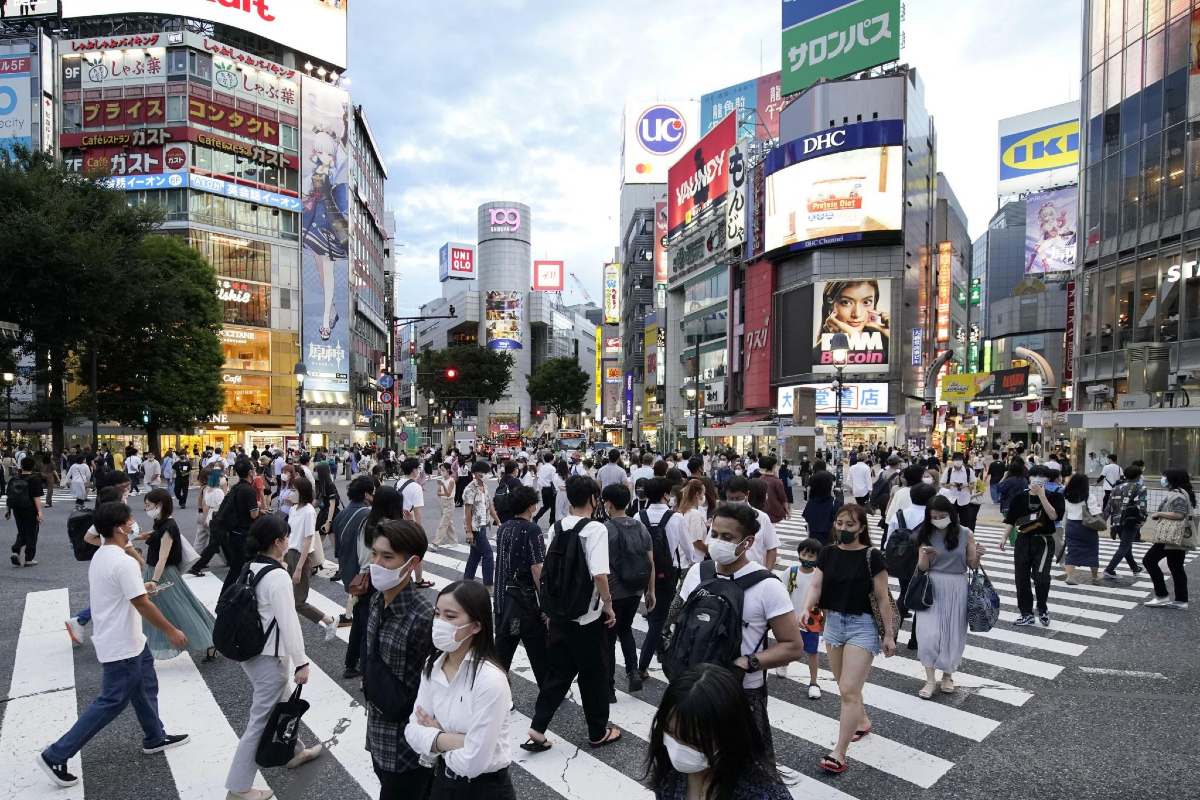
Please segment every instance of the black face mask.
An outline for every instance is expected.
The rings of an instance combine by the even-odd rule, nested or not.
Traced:
[[[858,539],[859,533],[858,531],[854,531],[839,529],[837,531],[839,542],[843,544],[849,544],[853,543]]]

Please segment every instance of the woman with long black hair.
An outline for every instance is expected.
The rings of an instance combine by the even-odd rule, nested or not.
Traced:
[[[317,515],[315,525],[317,532],[323,537],[329,534],[332,522],[342,506],[341,499],[335,483],[333,474],[327,462],[321,462],[316,465],[314,472],[316,479],[314,487],[314,497],[317,504]]]
[[[1143,556],[1143,564],[1154,585],[1155,598],[1143,604],[1154,607],[1169,607],[1184,610],[1188,609],[1187,577],[1184,565],[1186,553],[1197,545],[1194,534],[1179,545],[1156,542]],[[1168,491],[1157,512],[1150,516],[1152,520],[1187,520],[1195,512],[1197,501],[1188,473],[1179,469],[1165,469],[1161,478],[1161,484]],[[1174,582],[1174,602],[1169,597],[1160,563],[1165,557]]]
[[[702,664],[685,671],[668,685],[651,726],[646,768],[656,800],[687,800],[694,797],[709,800],[788,800],[792,796],[779,777],[747,704],[741,678],[725,666]]]
[[[432,631],[433,650],[427,659],[412,715],[405,729],[405,739],[415,752],[437,759],[429,800],[513,800],[514,795],[508,772],[511,756],[508,728],[512,698],[506,672],[501,666],[495,644],[490,596],[484,587],[475,582],[457,581],[440,591],[436,602]]]
[[[1065,518],[1064,545],[1065,581],[1067,585],[1076,585],[1075,574],[1076,567],[1090,567],[1093,584],[1099,579],[1099,532],[1084,525],[1085,512],[1098,516],[1103,512],[1098,503],[1090,499],[1090,485],[1087,475],[1077,473],[1069,479],[1065,487],[1064,496],[1066,513]]]

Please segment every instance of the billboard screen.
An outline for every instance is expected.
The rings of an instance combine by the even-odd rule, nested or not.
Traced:
[[[1076,101],[1001,120],[999,124],[998,195],[1004,201],[1019,197],[1022,193],[1078,183],[1080,135],[1079,105]]]
[[[620,320],[620,263],[607,263],[604,267],[603,274],[604,288],[603,304],[604,320],[605,324],[619,324]]]
[[[27,45],[21,45],[21,51],[11,50],[8,46],[0,45],[0,151],[8,150],[19,144],[31,149],[32,142],[31,55]]]
[[[834,79],[899,59],[900,55],[900,22],[901,0],[783,0],[782,61],[783,65],[782,92],[786,95],[805,89],[821,78]]]
[[[489,291],[486,296],[485,305],[485,330],[487,347],[496,350],[522,350],[522,306],[523,294],[518,291]]]
[[[1078,186],[1072,186],[1052,191],[1030,193],[1026,199],[1026,233],[1025,274],[1041,274],[1059,272],[1073,272],[1075,268],[1078,219]]]
[[[812,368],[814,372],[835,372],[832,348],[832,337],[838,333],[844,333],[848,336],[849,350],[845,372],[887,372],[889,363],[890,349],[891,286],[888,280],[863,279],[853,280],[822,281],[815,283],[814,302]]]
[[[666,285],[669,279],[667,240],[668,236],[667,202],[656,202],[655,207],[655,234],[654,251],[655,275],[654,280],[656,287]]]
[[[622,153],[623,183],[662,184],[667,182],[669,168],[678,160],[680,156],[700,138],[699,103],[692,101],[645,101],[627,103],[624,114]]]
[[[10,2],[6,5],[0,3],[0,19],[10,20],[24,17],[47,16],[55,16],[58,12],[58,0],[23,0],[19,2]]]
[[[736,145],[737,138],[736,115],[729,115],[681,157],[669,170],[667,199],[668,205],[668,227],[671,235],[682,229],[703,207],[719,205],[725,198],[729,186],[727,158],[729,149]]]
[[[975,401],[1021,398],[1029,394],[1028,380],[1029,367],[1019,368],[992,372],[946,375],[941,377],[941,399],[960,401],[964,400]]]
[[[563,292],[564,288],[564,261],[534,261],[534,275],[533,290],[538,291]]]
[[[240,3],[223,0],[170,0],[170,13],[189,18],[220,23],[253,33],[339,67],[347,65],[347,0],[244,0]],[[62,0],[62,18],[163,13],[163,0]]]
[[[447,280],[469,280],[475,278],[475,246],[464,243],[447,242],[439,249],[439,281],[443,282]]]
[[[303,248],[302,283],[303,339],[302,359],[309,370],[305,388],[315,391],[348,392],[351,344],[349,333],[350,324],[348,247],[350,218],[348,181],[350,168],[347,125],[345,111],[350,99],[346,91],[319,80],[305,77],[303,81],[303,112],[304,116],[302,153],[309,154],[303,159],[302,188],[304,199],[301,223]]]
[[[936,329],[936,342],[948,342],[950,337],[950,324],[951,320],[950,309],[953,265],[953,253],[952,242],[939,242],[938,249],[938,279]]]
[[[706,134],[736,109],[749,109],[757,112],[751,123],[742,126],[738,133],[739,138],[750,137],[764,140],[777,138],[779,134],[779,113],[788,104],[782,100],[780,71],[749,81],[701,95],[701,121],[702,133]]]

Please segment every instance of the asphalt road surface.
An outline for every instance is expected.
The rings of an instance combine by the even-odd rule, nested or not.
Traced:
[[[991,549],[983,561],[1003,601],[1001,622],[989,634],[971,634],[954,695],[918,700],[924,674],[915,652],[903,648],[892,659],[877,659],[864,694],[875,732],[849,750],[850,770],[830,777],[816,766],[837,733],[838,697],[823,660],[822,700],[809,701],[801,666],[793,665],[790,679],[769,675],[770,713],[778,759],[802,774],[793,796],[822,799],[1062,798],[1199,797],[1200,781],[1195,765],[1195,732],[1200,721],[1200,673],[1194,664],[1200,625],[1196,611],[1144,608],[1139,604],[1151,596],[1149,581],[1120,570],[1121,580],[1069,587],[1056,577],[1050,599],[1051,627],[1016,628],[1011,555],[998,553],[999,524],[986,508],[976,535]],[[41,528],[37,567],[0,567],[0,691],[0,799],[211,800],[224,797],[224,778],[251,699],[250,686],[239,665],[222,658],[208,665],[188,654],[158,664],[160,711],[168,732],[192,734],[190,744],[150,757],[140,752],[140,731],[131,709],[93,739],[73,765],[83,784],[69,790],[55,788],[33,764],[35,754],[66,731],[99,691],[102,673],[90,642],[73,649],[62,623],[87,603],[87,564],[73,560],[65,532],[71,501],[62,491]],[[641,782],[649,724],[666,684],[657,672],[636,697],[626,694],[621,676],[610,719],[625,732],[621,743],[591,751],[576,696],[563,704],[548,733],[558,746],[537,756],[520,751],[537,693],[521,650],[512,674],[515,705],[510,727],[516,769],[511,770],[518,797],[605,800],[651,797]],[[287,800],[375,798],[379,791],[364,744],[365,717],[356,680],[341,679],[347,627],[329,644],[316,627],[302,620],[312,666],[305,740],[325,742],[328,754],[298,770],[268,770],[257,781]],[[429,553],[424,573],[440,586],[461,576],[465,546]],[[335,615],[347,600],[340,583],[315,578],[310,601]],[[780,570],[795,563],[795,545],[805,534],[798,515],[781,525]],[[188,582],[198,597],[212,609],[223,570],[217,558],[213,575]],[[425,528],[432,534],[440,517],[433,483],[428,483]],[[175,516],[187,536],[195,532],[192,502]],[[11,521],[0,523],[0,541],[10,548],[16,530]],[[132,497],[138,521],[148,528],[139,497]],[[640,644],[645,622],[638,617],[635,632]],[[454,522],[462,540],[461,509]],[[1102,557],[1115,543],[1103,539]]]

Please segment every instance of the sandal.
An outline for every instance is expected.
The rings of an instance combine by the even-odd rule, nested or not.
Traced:
[[[863,738],[871,733],[872,728],[869,725],[866,729],[860,730],[856,730],[855,734],[851,741],[853,742],[857,742]]]
[[[950,694],[954,694],[956,689],[952,679],[943,678],[940,685],[941,693]]]
[[[934,691],[934,683],[926,683],[924,687],[918,692],[918,696],[922,699],[928,700],[932,698]]]
[[[612,743],[619,741],[621,737],[621,731],[613,727],[607,727],[605,737],[601,740],[597,742],[588,741],[589,747],[595,749],[606,746]]]
[[[211,663],[217,661],[217,648],[214,646],[207,649],[204,658],[202,659],[202,663]]]
[[[552,745],[548,740],[544,739],[540,742],[535,741],[532,737],[529,737],[526,742],[520,745],[520,749],[533,753],[537,753],[544,752],[551,749]]]
[[[434,582],[427,580],[422,580],[414,582],[414,586],[421,588],[432,588],[435,586]]]
[[[819,764],[822,768],[831,773],[838,774],[842,773],[847,769],[847,765],[830,755],[828,755],[819,760]]]

